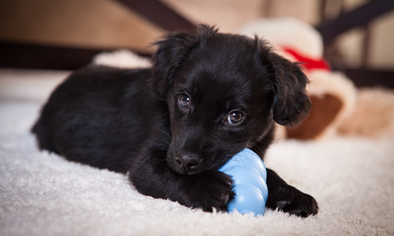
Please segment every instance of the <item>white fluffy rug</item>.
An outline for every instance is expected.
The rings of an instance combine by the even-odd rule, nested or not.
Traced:
[[[319,204],[320,210],[318,215],[303,219],[279,212],[267,210],[265,216],[257,218],[249,215],[218,213],[213,214],[189,209],[171,201],[156,199],[139,194],[123,175],[66,161],[59,156],[37,151],[34,138],[28,131],[37,117],[42,101],[52,89],[68,72],[48,72],[0,70],[0,235],[195,235],[394,235],[394,140],[392,136],[378,139],[365,139],[358,137],[344,137],[318,142],[309,142],[287,141],[272,145],[268,152],[265,164],[276,171],[289,183],[314,196]]]

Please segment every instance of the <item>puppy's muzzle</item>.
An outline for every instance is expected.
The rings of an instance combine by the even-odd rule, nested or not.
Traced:
[[[199,165],[201,161],[201,159],[199,155],[190,153],[183,153],[185,154],[180,154],[176,155],[175,160],[176,167],[180,172],[185,173],[191,173],[195,172]]]

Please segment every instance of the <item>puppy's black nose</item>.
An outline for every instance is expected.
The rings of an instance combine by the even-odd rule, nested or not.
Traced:
[[[200,159],[199,155],[195,154],[191,154],[189,153],[187,154],[177,155],[175,159],[176,164],[178,167],[178,168],[183,170],[187,173],[188,173],[196,169],[199,164],[201,159]]]

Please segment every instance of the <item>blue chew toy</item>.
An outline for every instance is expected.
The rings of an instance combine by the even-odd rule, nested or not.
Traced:
[[[265,166],[259,156],[251,150],[246,148],[234,156],[224,165],[218,170],[232,177],[234,189],[233,189],[236,195],[235,198],[228,203],[228,212],[232,212],[236,209],[239,213],[243,214],[253,212],[255,216],[264,214],[266,202],[268,197],[268,190],[266,182],[267,178],[267,174]]]

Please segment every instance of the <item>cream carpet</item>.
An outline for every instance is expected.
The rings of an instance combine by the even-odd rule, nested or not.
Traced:
[[[319,204],[320,210],[318,215],[303,219],[279,212],[267,210],[264,216],[256,218],[249,215],[218,213],[206,213],[199,210],[193,210],[167,200],[155,199],[139,194],[124,175],[66,161],[61,157],[37,150],[34,137],[28,131],[37,117],[40,107],[55,85],[59,83],[69,72],[34,71],[1,69],[0,74],[0,235],[194,235],[388,235],[394,235],[394,136],[388,136],[377,139],[369,139],[358,137],[339,137],[324,141],[314,142],[285,141],[272,145],[267,153],[266,166],[275,170],[289,183],[315,197]]]

